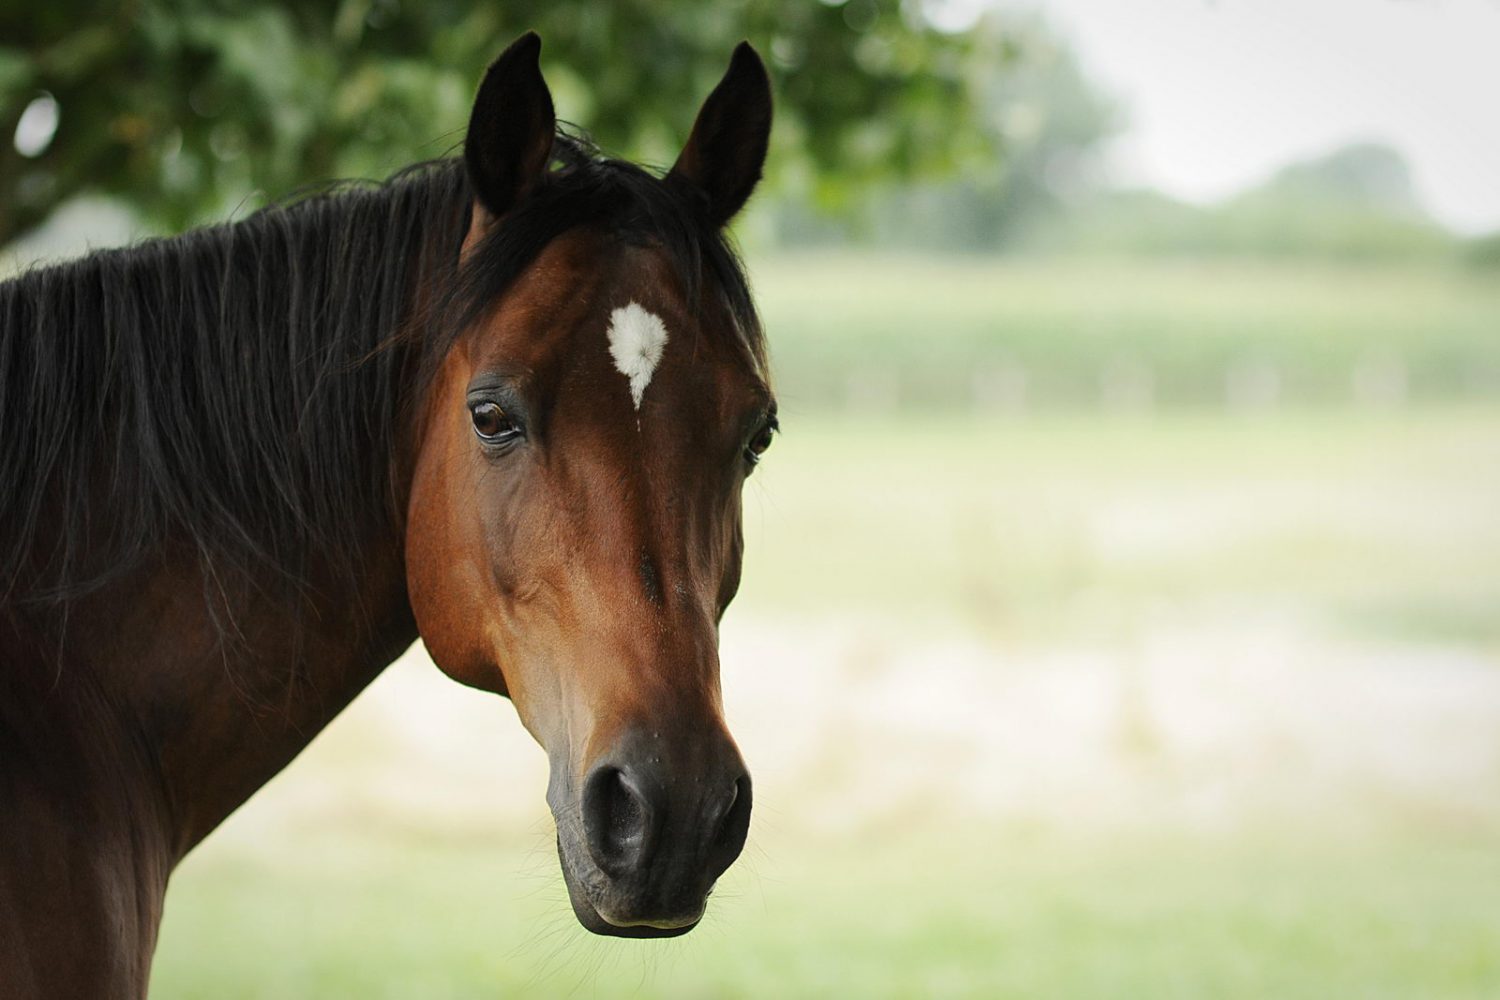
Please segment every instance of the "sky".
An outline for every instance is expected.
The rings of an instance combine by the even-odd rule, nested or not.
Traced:
[[[1073,43],[1089,76],[1124,106],[1126,127],[1107,152],[1111,175],[1122,184],[1146,184],[1191,201],[1213,201],[1256,183],[1290,161],[1323,154],[1352,141],[1379,141],[1398,149],[1411,164],[1418,198],[1438,219],[1458,231],[1472,233],[1500,229],[1500,0],[955,0],[947,6],[956,17],[999,3],[1040,9]]]

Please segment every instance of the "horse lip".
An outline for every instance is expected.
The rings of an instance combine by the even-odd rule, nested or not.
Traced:
[[[625,938],[644,939],[677,937],[691,931],[701,921],[702,911],[696,916],[684,922],[671,920],[620,922],[607,916],[570,884],[569,889],[570,900],[576,917],[585,929],[598,935]]]
[[[595,912],[604,922],[621,929],[648,929],[660,931],[669,931],[684,932],[699,924],[707,906],[702,906],[694,915],[671,918],[629,920],[616,918],[594,907]]]
[[[597,935],[627,938],[669,938],[686,934],[700,923],[706,910],[707,898],[703,900],[695,914],[689,917],[650,919],[628,919],[615,914],[606,915],[591,899],[586,880],[576,877],[570,867],[560,836],[558,844],[565,884],[573,911],[580,924],[587,930]]]

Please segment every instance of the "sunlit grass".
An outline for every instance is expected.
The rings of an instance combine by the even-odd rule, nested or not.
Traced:
[[[1287,411],[1252,417],[1212,413],[1032,417],[888,416],[784,417],[785,432],[747,490],[748,570],[741,602],[792,614],[854,607],[958,619],[1018,637],[1089,627],[1085,611],[1103,599],[1136,614],[1164,601],[1209,610],[1249,605],[1289,607],[1366,634],[1500,639],[1500,406],[1401,410]]]
[[[1500,989],[1500,862],[1490,842],[1327,844],[1250,837],[1230,843],[1188,837],[1089,839],[953,829],[850,842],[829,839],[773,844],[727,880],[704,926],[680,941],[648,944],[602,941],[572,926],[555,880],[530,894],[517,893],[518,874],[531,863],[520,848],[506,843],[389,840],[370,847],[348,832],[275,862],[241,858],[190,862],[174,894],[155,973],[153,996],[172,998],[579,996],[1143,997],[1486,997]]]
[[[1009,260],[818,253],[756,261],[753,268],[787,406],[806,410],[840,408],[850,400],[965,410],[985,397],[984,383],[1020,377],[1023,383],[998,394],[1032,408],[1099,405],[1109,381],[1148,382],[1138,390],[1166,405],[1223,406],[1238,375],[1272,372],[1275,396],[1285,401],[1343,405],[1360,395],[1361,370],[1379,380],[1395,371],[1395,392],[1418,398],[1473,398],[1500,390],[1500,286],[1487,275],[1455,269],[1294,262],[1266,263],[1151,260]]]

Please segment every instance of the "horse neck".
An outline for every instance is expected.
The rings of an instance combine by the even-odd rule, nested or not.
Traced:
[[[45,875],[0,881],[0,960],[7,956],[4,912],[27,914],[40,936],[18,940],[64,962],[80,956],[77,975],[86,979],[108,968],[142,996],[169,873],[190,849],[293,757],[415,635],[406,603],[397,544],[373,544],[361,564],[367,574],[357,593],[330,594],[316,602],[320,618],[291,640],[287,610],[264,596],[245,590],[234,597],[236,644],[226,646],[205,608],[201,574],[193,560],[169,554],[123,581],[92,593],[71,609],[61,649],[54,634],[0,602],[0,765],[0,814],[13,861]],[[72,995],[104,996],[95,983]]]
[[[187,851],[287,763],[388,664],[415,640],[417,633],[406,591],[402,521],[410,475],[407,442],[413,431],[398,424],[390,436],[373,435],[367,451],[388,458],[393,517],[365,511],[356,531],[324,552],[310,551],[292,579],[272,567],[220,569],[189,531],[170,534],[129,569],[49,612],[23,619],[0,598],[0,657],[39,660],[25,691],[12,692],[26,700],[73,699],[88,710],[59,709],[52,738],[92,741],[76,748],[86,756],[107,756],[111,741],[143,762],[141,779],[152,798],[160,798],[165,840],[174,859]],[[415,378],[411,365],[395,364],[380,369],[393,379]],[[408,295],[418,296],[429,282],[421,273],[409,275]],[[402,341],[405,330],[370,331],[378,342]],[[89,717],[87,737],[67,736]],[[380,398],[400,398],[405,385]],[[420,300],[406,314],[422,314]]]
[[[58,672],[111,708],[119,723],[117,737],[138,745],[150,762],[152,791],[160,793],[172,853],[179,858],[297,755],[344,707],[417,637],[407,596],[400,538],[393,531],[390,537],[370,539],[358,566],[357,584],[343,583],[343,572],[317,579],[300,600],[289,600],[285,590],[251,581],[225,585],[207,579],[197,560],[170,554],[83,600],[69,612]]]

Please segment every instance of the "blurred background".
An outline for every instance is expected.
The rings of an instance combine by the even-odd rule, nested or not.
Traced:
[[[452,685],[414,648],[279,777],[192,855],[173,880],[152,986],[157,998],[578,996],[1475,997],[1500,995],[1500,114],[1500,7],[1486,0],[1159,0],[1153,4],[767,0],[706,4],[356,0],[248,4],[181,1],[10,5],[0,16],[0,271],[244,213],[323,177],[374,177],[456,150],[481,67],[521,30],[538,29],[558,109],[617,153],[668,164],[737,39],[748,36],[769,59],[780,101],[768,182],[737,226],[771,338],[785,433],[748,487],[746,582],[723,627],[723,676],[729,719],[757,781],[752,841],[693,935],[638,944],[588,937],[568,912],[544,800],[546,762],[504,702]]]

